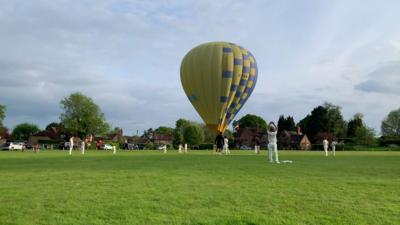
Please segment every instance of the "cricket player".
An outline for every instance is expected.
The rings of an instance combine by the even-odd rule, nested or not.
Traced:
[[[325,152],[325,156],[328,156],[328,149],[329,143],[327,139],[325,138],[323,141],[323,147]]]
[[[69,146],[70,144],[69,148],[70,146],[69,155],[72,155],[72,152],[74,144],[74,136],[71,136],[69,142]]]
[[[227,137],[225,135],[224,139],[223,152],[225,152],[225,154],[230,154],[229,145],[228,146],[229,142],[229,141]]]
[[[337,143],[338,145],[337,141],[333,141],[332,140],[331,145],[333,156],[335,156],[335,151]]]
[[[277,139],[277,131],[278,129],[274,122],[270,122],[269,125],[268,132],[267,130],[268,138],[268,143],[269,141],[268,148],[269,162],[272,163],[273,163],[273,152],[275,155],[275,162],[279,164],[280,163],[278,158]]]
[[[85,153],[85,142],[86,141],[82,140],[81,145],[81,154],[84,155]]]
[[[182,153],[182,144],[179,144],[178,151],[180,153]]]

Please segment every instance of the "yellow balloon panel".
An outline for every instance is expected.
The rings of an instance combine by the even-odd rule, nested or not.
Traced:
[[[196,47],[187,53],[182,61],[181,68],[181,80],[183,88],[188,98],[207,126],[216,131],[224,131],[228,125],[249,97],[254,88],[257,78],[257,68],[255,60],[251,53],[245,49],[235,44],[223,42],[211,42]]]

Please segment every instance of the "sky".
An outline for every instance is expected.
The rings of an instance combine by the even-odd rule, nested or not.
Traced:
[[[58,122],[61,111],[60,101],[73,92],[81,92],[94,100],[104,113],[108,122],[114,127],[123,127],[125,135],[132,135],[152,127],[165,126],[174,127],[176,119],[183,118],[201,122],[200,118],[186,97],[181,85],[179,72],[181,60],[190,49],[205,42],[222,41],[237,43],[251,51],[257,60],[259,75],[254,92],[236,118],[249,114],[259,115],[267,121],[277,121],[279,115],[292,115],[297,123],[315,107],[327,101],[340,106],[345,120],[349,120],[355,113],[363,113],[366,124],[379,132],[382,119],[391,111],[400,108],[400,1],[394,0],[377,1],[279,0],[274,1],[262,0],[235,1],[231,0],[166,0],[162,1],[126,0],[84,0],[80,1],[56,0],[0,0],[0,104],[8,106],[4,125],[11,129],[21,122],[36,123],[41,129],[51,122]]]

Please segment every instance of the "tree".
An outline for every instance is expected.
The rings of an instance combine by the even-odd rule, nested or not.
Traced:
[[[0,127],[4,126],[3,125],[3,121],[5,117],[6,107],[6,106],[0,104]]]
[[[375,134],[376,134],[374,129],[363,125],[364,126],[357,127],[355,134],[355,143],[364,145],[368,145],[375,144],[377,141],[376,137],[375,139]]]
[[[313,109],[310,115],[308,115],[299,122],[298,124],[301,128],[308,136],[312,142],[318,141],[315,134],[322,133],[330,133],[336,136],[341,136],[345,134],[346,128],[346,123],[343,118],[341,114],[341,110],[339,106],[336,106],[330,103],[324,103],[324,106],[319,106]]]
[[[40,131],[40,130],[37,125],[28,123],[24,123],[17,125],[12,132],[12,134],[11,135],[14,140],[28,140],[30,136]]]
[[[53,131],[54,129],[58,131],[62,131],[64,128],[62,124],[60,123],[54,122],[52,122],[48,124],[45,129],[47,131]]]
[[[328,132],[332,133],[336,136],[343,136],[346,132],[346,122],[345,122],[341,113],[341,107],[339,106],[334,105],[331,103],[325,102],[323,106],[327,111],[327,117],[328,121],[326,127],[327,125]]]
[[[154,130],[151,128],[147,129],[149,130],[144,131],[143,135],[141,137],[147,141],[150,142],[153,140],[154,134]]]
[[[202,129],[199,125],[191,124],[192,125],[188,125],[184,130],[184,141],[190,145],[198,145],[204,141],[204,133]]]
[[[60,117],[61,124],[69,131],[82,137],[84,137],[90,134],[96,135],[97,134],[104,134],[108,132],[110,128],[109,124],[106,122],[105,117],[98,105],[94,103],[92,99],[86,96],[81,93],[77,92],[78,93],[73,93],[68,97],[64,98],[60,103],[61,107],[64,111]]]
[[[154,130],[154,133],[163,134],[173,135],[174,133],[174,128],[167,127],[163,126],[161,126]]]
[[[248,127],[253,128],[259,127],[261,129],[265,130],[267,129],[267,125],[266,121],[262,118],[258,116],[250,114],[248,114],[238,120],[238,124],[240,128],[240,129]]]
[[[383,121],[382,120],[381,127],[381,132],[383,136],[400,136],[400,107],[399,109],[391,111]]]
[[[7,128],[3,126],[4,127],[0,127],[0,140],[3,139],[4,139],[8,140],[11,136],[9,132],[8,128]]]
[[[184,142],[184,129],[192,123],[188,120],[184,119],[181,118],[176,121],[176,124],[174,132],[174,141],[173,143],[176,148],[179,144],[183,144]]]
[[[285,115],[281,115],[278,120],[277,126],[278,126],[279,131],[294,131],[295,129],[295,123],[293,117],[289,116],[286,118],[283,116]]]
[[[353,117],[353,118],[349,120],[347,128],[347,136],[352,138],[356,136],[356,133],[357,129],[364,126],[363,118],[363,114],[359,113],[356,113]]]
[[[309,116],[306,116],[303,120],[299,122],[299,126],[300,125],[302,130],[305,132],[312,142],[318,141],[316,139],[316,134],[322,132],[328,132],[327,126],[328,122],[327,111],[323,106],[319,106],[315,108],[314,108]]]

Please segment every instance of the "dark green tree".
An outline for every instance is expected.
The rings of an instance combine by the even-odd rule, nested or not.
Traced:
[[[250,114],[248,114],[238,120],[238,124],[240,128],[240,129],[248,127],[253,128],[259,127],[261,129],[265,130],[267,129],[267,125],[266,121],[262,118],[258,116]]]
[[[337,137],[340,136],[344,136],[346,133],[346,123],[343,119],[340,107],[334,105],[330,103],[324,103],[324,105],[315,107],[311,113],[301,120],[298,124],[304,133],[306,133],[311,141],[314,142],[318,141],[316,135],[319,133],[327,133],[332,134]]]
[[[328,132],[328,128],[327,126],[328,122],[327,111],[323,106],[318,106],[312,110],[311,114],[305,118],[301,121],[299,123],[300,127],[303,124],[304,127],[301,127],[302,129],[308,136],[311,141],[314,142],[316,141],[316,134],[320,132]]]
[[[174,133],[174,128],[167,127],[163,126],[161,126],[154,130],[155,133],[164,134],[173,135]]]
[[[349,120],[347,128],[347,136],[351,138],[354,138],[356,136],[356,132],[358,128],[363,127],[364,124],[363,119],[363,114],[359,113],[356,113],[353,117],[353,118]]]
[[[40,131],[40,130],[37,125],[28,123],[23,123],[18,125],[13,129],[13,130],[11,135],[14,140],[19,140],[24,141],[28,140],[30,136]]]
[[[92,99],[86,96],[78,92],[74,93],[60,101],[60,105],[63,110],[60,117],[61,124],[70,132],[80,136],[84,137],[90,134],[94,135],[103,134],[107,133],[110,129],[110,125],[106,122],[105,117],[100,108]]]
[[[183,135],[184,135],[184,142],[189,144],[190,145],[198,145],[204,141],[204,134],[203,130],[200,126],[195,124],[192,124],[185,127]]]
[[[382,122],[381,125],[381,132],[383,136],[400,136],[400,107],[399,109],[391,111]]]
[[[48,131],[57,133],[61,133],[65,131],[65,130],[64,126],[61,123],[53,122],[51,123],[50,123],[46,126],[45,130]]]
[[[325,102],[323,106],[326,109],[327,113],[327,121],[328,119],[326,126],[327,126],[327,130],[329,133],[333,133],[336,137],[344,136],[346,133],[346,123],[341,113],[341,107],[336,105],[334,105],[331,103]]]
[[[277,126],[280,131],[294,131],[295,129],[295,123],[293,117],[289,116],[285,118],[284,115],[281,115],[278,120]]]

